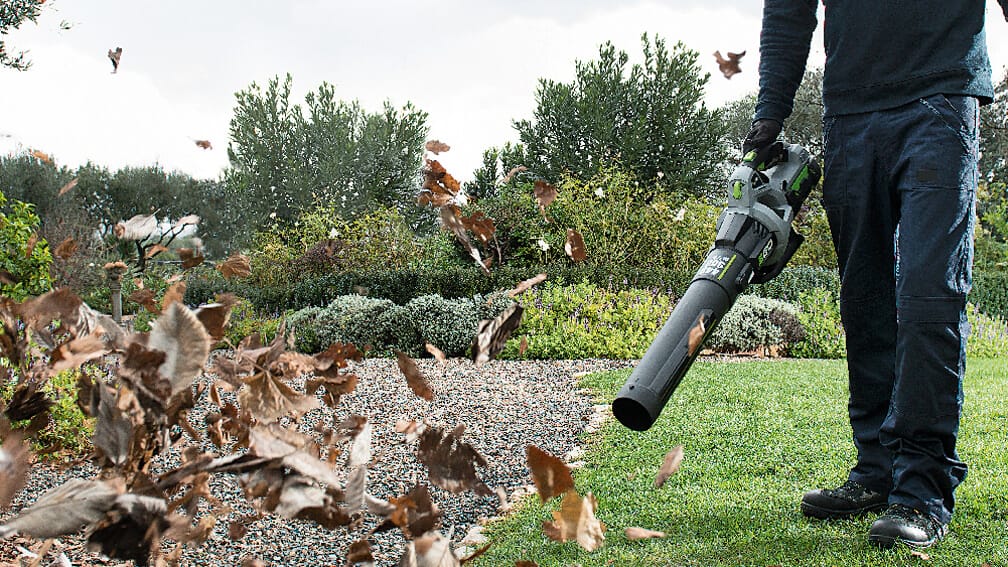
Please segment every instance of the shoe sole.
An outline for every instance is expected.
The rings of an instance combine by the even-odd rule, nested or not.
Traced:
[[[886,503],[875,504],[852,510],[840,512],[834,509],[822,508],[802,501],[801,506],[801,511],[805,516],[823,520],[838,520],[854,518],[874,512],[878,512],[888,507]]]
[[[928,548],[935,544],[940,538],[934,538],[924,542],[911,541],[902,539],[897,537],[874,535],[870,534],[868,538],[870,543],[881,549],[892,549],[897,543],[901,543],[911,548],[916,550]]]

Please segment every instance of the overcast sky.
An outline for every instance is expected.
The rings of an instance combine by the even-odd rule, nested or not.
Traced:
[[[37,25],[27,24],[7,38],[8,50],[28,50],[33,66],[27,73],[0,69],[0,154],[38,149],[53,156],[58,164],[74,167],[89,160],[114,170],[125,165],[143,166],[155,163],[203,178],[215,178],[227,164],[228,127],[237,91],[291,72],[294,103],[325,81],[334,84],[338,98],[360,101],[367,111],[378,111],[386,99],[398,107],[409,101],[429,114],[430,138],[450,143],[452,150],[438,158],[459,179],[469,179],[485,148],[517,139],[511,120],[530,117],[535,107],[534,91],[540,78],[570,81],[575,61],[597,58],[599,45],[608,40],[634,57],[640,56],[640,34],[664,37],[670,45],[678,40],[699,53],[701,65],[711,74],[706,102],[715,107],[756,90],[761,1],[637,0],[618,2],[595,0],[474,0],[341,2],[318,0],[177,0],[171,1],[49,0]],[[1001,77],[1008,62],[1008,27],[995,0],[988,0],[988,39],[996,77]],[[741,63],[743,72],[727,80],[719,72],[712,52],[747,51]],[[820,67],[824,59],[821,33],[817,32],[809,65]],[[106,51],[119,45],[123,50],[119,71],[114,75]],[[212,141],[212,150],[199,149],[194,142],[202,138]],[[64,19],[73,27],[61,31]]]

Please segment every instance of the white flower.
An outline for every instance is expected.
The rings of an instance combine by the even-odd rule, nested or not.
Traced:
[[[686,213],[686,209],[683,207],[678,210],[674,218],[675,221],[682,221],[684,218]]]
[[[270,219],[275,219],[277,215],[276,216],[276,212],[271,212],[269,216]]]
[[[540,238],[536,242],[542,251],[546,251],[549,249],[549,245],[544,239]]]
[[[601,187],[597,187],[594,192],[595,196],[600,198],[604,195],[603,191]]]
[[[662,171],[658,171],[657,173],[657,177],[658,179],[662,179],[664,176],[664,172]]]
[[[338,230],[334,227],[333,226],[330,230],[328,238],[332,239],[336,238],[339,234]]]

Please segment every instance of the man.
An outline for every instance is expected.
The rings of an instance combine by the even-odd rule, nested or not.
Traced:
[[[944,537],[954,509],[954,491],[968,471],[956,452],[968,327],[965,313],[966,295],[970,288],[978,149],[978,106],[992,101],[993,90],[984,29],[985,1],[912,0],[825,0],[824,28],[826,57],[823,84],[825,154],[823,198],[837,255],[841,279],[840,309],[847,338],[850,422],[858,458],[846,481],[839,488],[814,490],[803,495],[800,508],[807,517],[839,519],[885,510],[869,529],[869,541],[885,549],[899,542],[924,548]],[[772,144],[792,110],[794,95],[803,75],[816,20],[817,0],[765,0],[760,50],[760,88],[752,127],[743,144],[743,154]],[[1008,0],[999,1],[1008,21]]]

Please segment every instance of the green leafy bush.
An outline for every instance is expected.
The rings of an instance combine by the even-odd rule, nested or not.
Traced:
[[[11,203],[8,214],[3,211],[8,201],[0,191],[0,273],[4,275],[0,280],[0,294],[21,301],[30,296],[41,295],[51,288],[50,268],[53,260],[47,242],[38,236],[40,222],[32,204],[16,201]]]
[[[633,289],[614,291],[588,283],[564,285],[548,282],[519,296],[520,303],[525,309],[521,326],[512,336],[501,354],[501,358],[569,359],[591,358],[632,359],[641,357],[671,312],[671,298],[659,290]],[[522,336],[527,338],[527,351],[519,356],[519,343]]]
[[[798,301],[800,308],[798,317],[806,333],[806,338],[790,346],[789,355],[799,358],[842,358],[846,356],[846,344],[845,335],[841,320],[837,296],[825,289],[817,288],[799,294]]]
[[[289,327],[295,338],[295,347],[303,352],[318,352],[327,348],[334,342],[352,343],[362,348],[368,345],[378,349],[388,343],[390,328],[377,326],[376,322],[382,319],[384,312],[394,305],[390,300],[372,298],[359,295],[344,295],[337,298],[326,307],[309,307],[292,313],[288,318]]]
[[[479,319],[479,311],[473,299],[447,299],[437,295],[425,295],[412,300],[406,305],[407,315],[420,336],[422,346],[423,342],[429,342],[450,356],[459,356],[465,354],[476,332]]]
[[[810,266],[797,265],[787,267],[777,276],[768,282],[761,284],[754,284],[747,289],[746,293],[762,297],[776,299],[796,304],[800,302],[801,295],[817,289],[825,290],[838,297],[840,288],[839,275],[836,269]]]
[[[973,281],[973,286],[968,296],[968,300],[976,305],[980,311],[989,315],[1008,319],[1008,270],[1000,270],[1002,271],[974,272]]]
[[[232,308],[228,326],[226,330],[226,338],[231,345],[237,345],[245,338],[257,332],[264,343],[273,340],[277,334],[283,318],[259,314],[248,300],[239,300]]]
[[[50,409],[51,421],[34,437],[32,442],[35,449],[40,455],[82,457],[92,449],[92,438],[94,430],[94,419],[84,415],[77,403],[77,381],[82,371],[80,368],[61,372],[50,378],[41,389],[54,404]],[[6,405],[15,389],[15,381],[0,385],[0,397]],[[13,426],[19,426],[22,422],[15,422]]]
[[[970,334],[967,340],[967,356],[979,358],[997,358],[1008,357],[1008,320],[999,316],[991,316],[981,312],[972,304],[967,305],[967,315],[971,330]]]
[[[749,295],[742,295],[722,318],[707,342],[707,347],[718,352],[750,352],[773,347],[783,347],[805,339],[804,329],[798,318],[798,308],[786,302]]]

